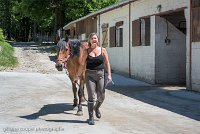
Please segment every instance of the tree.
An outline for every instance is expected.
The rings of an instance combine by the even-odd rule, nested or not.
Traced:
[[[32,34],[33,32],[33,37],[35,41],[36,39],[36,32],[39,31],[47,31],[52,28],[53,23],[52,10],[50,7],[50,1],[48,0],[22,0],[17,4],[16,5],[16,13],[17,13],[21,14],[22,18],[25,17],[25,18],[29,18],[31,22],[32,27],[31,29]]]
[[[36,38],[36,33],[41,32],[45,32],[54,33],[54,37],[56,35],[56,31],[60,28],[61,28],[66,24],[74,20],[84,16],[90,13],[98,10],[102,8],[115,3],[119,1],[117,0],[0,0],[0,16],[1,18],[0,25],[9,39],[12,35],[15,39],[16,38],[20,36],[23,36],[23,41],[27,41],[28,35],[32,34],[34,38],[35,36]]]
[[[0,4],[0,8],[1,12],[0,17],[5,19],[2,19],[0,25],[4,30],[4,35],[5,35],[7,39],[11,39],[11,0],[0,0],[1,6]]]

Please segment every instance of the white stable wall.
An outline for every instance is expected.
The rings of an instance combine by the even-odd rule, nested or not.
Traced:
[[[144,80],[151,83],[155,83],[155,37],[155,16],[152,16],[151,19],[151,45],[149,46],[142,46],[132,47],[131,50],[131,75],[135,78],[142,80]],[[156,14],[160,13],[159,12],[157,8],[158,5],[161,5],[161,9],[160,12],[165,12],[178,9],[181,8],[189,6],[187,4],[187,0],[176,1],[172,0],[150,0],[152,1],[146,0],[140,0],[131,4],[131,21],[139,19],[140,17],[149,16]],[[132,34],[131,32],[131,36],[132,38]]]
[[[193,42],[192,45],[192,60],[191,58],[192,62],[192,73],[191,71],[192,75],[192,90],[199,91],[200,91],[200,42]]]
[[[186,82],[186,35],[179,30],[173,25],[164,18],[157,16],[156,17],[156,61],[155,59],[156,67],[156,83],[167,84],[185,84]],[[168,44],[164,43],[166,38],[168,32],[168,39],[170,39],[170,43]]]
[[[174,10],[182,8],[188,7],[188,0],[176,0],[178,1],[170,0],[138,0],[130,4],[131,9],[130,16],[130,23],[129,20],[129,4],[119,7],[98,15],[97,26],[97,32],[100,38],[100,42],[102,43],[102,32],[101,25],[104,23],[108,23],[109,27],[115,26],[115,22],[124,21],[123,28],[123,47],[111,47],[113,48],[108,47],[106,48],[108,52],[111,66],[112,70],[118,73],[125,74],[129,75],[129,68],[130,66],[131,76],[134,78],[146,81],[151,83],[155,83],[155,35],[155,14]],[[151,16],[151,35],[150,46],[142,46],[132,47],[132,21],[133,21],[145,16]],[[131,51],[130,61],[129,65],[129,44],[131,46],[130,53]],[[110,31],[108,29],[108,46],[109,44],[109,38],[110,40],[109,33]],[[161,9],[159,12],[157,8],[161,4]],[[188,44],[188,33],[186,39]]]
[[[109,28],[113,26],[115,26],[116,22],[123,21],[123,47],[111,47],[113,48],[108,47],[106,48],[108,52],[109,56],[109,58],[112,70],[113,70],[118,73],[127,74],[129,73],[129,52],[128,54],[129,48],[129,27],[129,6],[127,5],[110,11],[109,11],[100,15],[100,25],[98,24],[100,27],[103,23],[107,23],[109,24]],[[100,33],[100,41],[103,42],[102,39],[102,30],[101,28],[96,28],[98,29],[98,33]],[[110,33],[109,29],[107,34],[108,36],[108,44],[109,46]],[[99,31],[99,29],[100,29],[100,32]]]

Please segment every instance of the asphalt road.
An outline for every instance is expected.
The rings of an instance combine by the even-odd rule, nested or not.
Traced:
[[[72,94],[71,85],[68,78],[65,74],[51,74],[15,72],[0,72],[0,134],[200,134],[200,94],[195,92],[186,91],[184,87],[157,86],[127,78],[113,73],[113,79],[116,85],[109,85],[106,90],[106,98],[101,108],[102,117],[100,120],[95,117],[95,125],[91,126],[87,124],[88,115],[86,102],[84,102],[83,111],[84,116],[76,116],[76,109],[72,109],[72,102],[73,98]]]

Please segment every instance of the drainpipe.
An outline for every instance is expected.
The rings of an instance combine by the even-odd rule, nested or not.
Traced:
[[[130,39],[131,37],[130,35],[131,31],[130,33],[131,23],[131,4],[129,1],[129,76],[131,79],[131,44]]]
[[[192,0],[190,0],[190,33],[189,44],[190,42],[189,47],[189,89],[187,90],[192,90],[192,26],[193,28],[192,23]]]
[[[98,14],[99,18],[98,16],[98,27],[99,31],[98,29],[99,34],[98,32],[99,40],[101,39],[100,34],[100,14]],[[102,48],[102,44],[100,42],[100,44]]]

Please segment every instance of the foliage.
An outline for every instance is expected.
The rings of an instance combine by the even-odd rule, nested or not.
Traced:
[[[66,17],[71,18],[71,20],[74,20],[84,16],[88,14],[96,11],[103,8],[113,4],[119,2],[119,0],[74,0],[76,1],[72,0],[65,0],[65,4],[67,5],[66,8],[65,13]]]
[[[33,34],[33,32],[37,32],[37,33],[43,31],[54,32],[58,29],[62,27],[66,24],[74,20],[84,16],[90,13],[115,3],[119,1],[120,0],[0,0],[0,19],[1,17],[0,23],[0,27],[2,27],[6,34],[11,35],[9,36],[14,37],[22,35],[27,37],[30,33]],[[25,34],[22,33],[27,33]]]
[[[3,35],[3,31],[4,30],[0,29],[0,41],[4,41],[5,40]]]
[[[36,22],[39,26],[39,28],[48,28],[52,26],[53,26],[52,23],[53,21],[52,10],[49,6],[49,0],[23,0],[19,1],[15,1],[12,9],[15,14],[15,16],[18,16],[19,18],[28,17],[32,22]]]
[[[3,39],[5,38],[2,38],[3,32],[2,34],[2,29],[0,29],[0,49],[1,47],[0,52],[0,67],[11,67],[15,66],[18,62],[17,63],[17,59],[18,58],[14,57],[14,48],[8,43]]]

